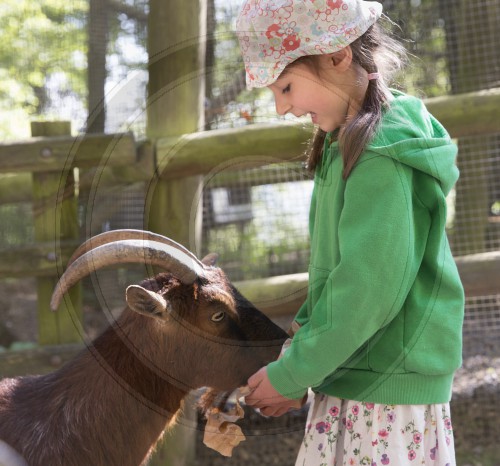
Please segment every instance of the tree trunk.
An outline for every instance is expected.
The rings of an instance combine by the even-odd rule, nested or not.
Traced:
[[[215,0],[207,0],[207,16],[206,20],[207,34],[205,57],[206,62],[205,67],[206,71],[205,80],[205,101],[208,105],[205,106],[205,130],[211,129],[211,108],[210,104],[213,98],[213,77],[215,62],[215,56],[216,40],[215,36],[216,26]]]
[[[108,9],[107,2],[100,0],[90,0],[89,6],[88,27],[88,106],[87,133],[104,133],[106,116],[105,105],[106,60],[106,55],[108,40]]]

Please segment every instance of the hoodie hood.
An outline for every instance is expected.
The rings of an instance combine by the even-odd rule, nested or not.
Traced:
[[[397,91],[393,91],[394,98],[385,114],[373,139],[367,146],[368,150],[387,156],[437,179],[444,194],[448,194],[457,180],[459,173],[455,163],[457,152],[457,146],[452,141],[444,127],[429,113],[421,99],[406,95]]]

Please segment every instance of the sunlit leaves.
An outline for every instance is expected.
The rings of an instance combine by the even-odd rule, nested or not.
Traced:
[[[75,60],[75,56],[86,56],[86,20],[87,2],[83,0],[2,0],[0,7],[0,78],[0,110],[11,111],[21,109],[28,115],[36,115],[42,113],[51,103],[50,89],[46,86],[54,74],[64,74],[66,81],[70,83],[71,91],[81,98],[85,92],[85,74],[86,64],[81,60]]]

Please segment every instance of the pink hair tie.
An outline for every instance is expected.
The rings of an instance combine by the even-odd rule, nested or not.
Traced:
[[[379,78],[380,76],[378,72],[374,72],[376,73],[371,73],[367,75],[367,77],[369,81],[371,80],[375,80]]]

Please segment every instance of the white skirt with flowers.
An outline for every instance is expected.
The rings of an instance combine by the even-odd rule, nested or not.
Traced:
[[[324,395],[316,394],[309,410],[305,434],[295,466],[343,466],[358,465],[379,466],[384,465],[403,466],[418,465],[441,466],[455,466],[454,446],[449,404],[417,405],[389,405],[350,401]]]

